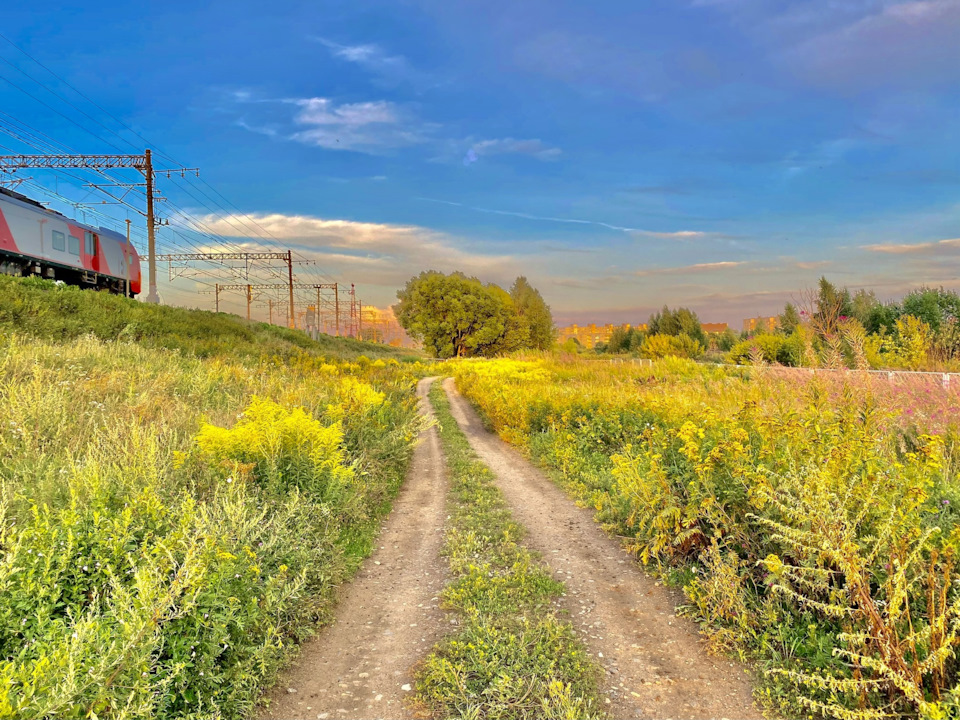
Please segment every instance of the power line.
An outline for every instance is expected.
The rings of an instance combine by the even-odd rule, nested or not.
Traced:
[[[0,38],[16,49],[34,63],[43,69],[122,127],[133,134],[148,146],[156,147],[156,145],[100,105],[3,34],[0,34]],[[0,57],[2,60],[51,94],[69,104],[98,125],[114,135],[123,142],[135,147],[134,143],[122,137],[120,133],[108,127],[78,108],[68,100],[50,89],[18,67]],[[282,241],[264,228],[250,216],[242,211],[215,188],[200,177],[201,182],[226,203],[231,206],[265,235],[283,245]],[[168,154],[158,148],[157,153],[174,164],[180,164]],[[315,274],[330,281],[334,281],[332,277],[318,270]],[[198,188],[196,189],[215,205],[220,205]],[[234,213],[224,212],[225,216],[231,218],[235,217]],[[228,220],[232,225],[236,226],[233,220]],[[221,210],[228,210],[221,205]],[[195,200],[195,196],[188,192]],[[206,204],[201,201],[202,206]]]
[[[232,227],[252,232],[250,236],[244,233],[243,237],[262,247],[270,247],[273,243],[263,241],[263,236],[268,236],[279,245],[284,245],[282,241],[264,228],[253,218],[241,210],[218,190],[201,178],[200,182],[223,201],[232,207],[232,212],[194,183],[193,187],[206,201],[200,199],[185,186],[179,183],[173,183],[190,197]],[[0,38],[6,42],[98,110],[148,145],[153,145],[146,138],[34,57],[0,32]],[[51,88],[7,59],[0,57],[0,61],[8,65],[46,92],[62,101],[124,144],[136,148],[135,144]],[[31,146],[46,145],[46,150],[56,154],[62,153],[63,145],[38,130],[0,111],[4,115],[12,120],[19,132],[11,136]],[[243,247],[214,232],[203,222],[169,200],[169,204],[188,224],[183,229],[209,238],[216,243],[226,246]],[[49,104],[8,78],[0,76],[5,82],[106,145],[115,149],[120,148]],[[316,268],[310,268],[306,274],[333,280],[330,276]],[[106,172],[106,168],[91,168],[102,176],[116,182],[116,178]],[[173,235],[199,250],[196,243],[172,230]],[[157,154],[173,162],[177,162],[168,154],[158,149]],[[279,276],[275,269],[268,268],[272,275]],[[139,193],[134,187],[127,191]],[[82,178],[71,176],[82,182]],[[104,188],[96,186],[102,193]],[[123,200],[111,196],[115,201]]]

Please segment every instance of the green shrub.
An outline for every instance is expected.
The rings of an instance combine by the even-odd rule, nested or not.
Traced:
[[[687,358],[697,358],[703,354],[703,347],[700,343],[689,336],[682,333],[678,335],[652,334],[645,337],[639,348],[640,355],[645,358],[656,359],[672,356]]]
[[[736,343],[731,349],[728,355],[729,361],[738,364],[750,364],[752,354],[757,349],[765,362],[793,367],[802,366],[803,354],[803,340],[797,332],[787,336],[770,333],[763,333]]]

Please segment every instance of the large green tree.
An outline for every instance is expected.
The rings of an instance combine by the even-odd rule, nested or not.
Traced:
[[[934,332],[938,332],[944,323],[960,318],[960,296],[955,292],[940,288],[922,287],[906,295],[901,302],[902,314],[913,315],[929,325]]]
[[[479,280],[459,272],[448,274],[432,271],[426,271],[409,281],[397,294],[399,301],[393,308],[400,325],[430,353],[441,358],[478,356],[488,356],[511,351],[527,346],[530,337],[526,327],[517,315],[510,294],[495,285],[486,285]]]
[[[531,286],[525,276],[520,276],[515,281],[510,291],[510,295],[518,316],[527,328],[529,347],[541,350],[549,349],[554,343],[556,335],[551,311],[538,290]]]

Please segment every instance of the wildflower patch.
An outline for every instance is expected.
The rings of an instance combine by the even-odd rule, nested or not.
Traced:
[[[390,363],[344,363],[305,353],[278,359],[227,353],[211,358],[87,336],[65,342],[10,336],[0,341],[0,720],[39,720],[43,718],[246,718],[298,644],[330,617],[335,593],[369,550],[377,528],[401,482],[419,425],[413,388],[417,369]],[[77,293],[75,299],[96,301],[97,293]]]
[[[760,366],[746,372],[670,358],[647,366],[585,358],[449,363],[459,387],[503,438],[524,448],[581,502],[596,509],[596,516],[641,562],[683,588],[691,604],[685,608],[716,646],[757,664],[766,678],[758,699],[778,713],[866,720],[882,716],[943,718],[960,716],[960,573],[956,567],[960,544],[960,395],[953,389],[900,385],[866,375],[788,376]]]

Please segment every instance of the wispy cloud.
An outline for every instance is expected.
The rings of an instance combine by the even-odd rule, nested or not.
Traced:
[[[561,148],[548,146],[539,139],[516,139],[508,136],[507,138],[481,140],[471,145],[464,159],[465,164],[471,164],[483,157],[506,154],[513,154],[526,155],[541,160],[557,160],[562,153]]]
[[[315,97],[287,101],[300,108],[293,118],[295,125],[305,128],[290,135],[290,139],[314,146],[337,150],[349,150],[370,153],[417,144],[426,141],[421,127],[405,114],[402,108],[395,104],[387,101],[364,102],[338,105],[329,98]]]
[[[675,276],[698,275],[714,273],[720,273],[741,268],[750,263],[739,261],[717,261],[719,262],[700,263],[682,266],[653,268],[590,276],[576,276],[552,278],[550,284],[573,289],[582,290],[597,290],[622,285],[636,285],[636,277],[651,278],[659,276]],[[676,280],[670,283],[675,284]]]
[[[936,241],[920,243],[904,244],[872,244],[859,246],[861,249],[873,252],[898,255],[915,254],[930,254],[949,250],[960,249],[960,238],[953,238]]]
[[[811,170],[823,169],[842,162],[847,155],[866,145],[869,141],[863,137],[842,137],[821,142],[808,152],[792,152],[784,161],[786,168],[785,173],[787,178],[794,177]]]
[[[327,97],[282,98],[262,97],[248,90],[230,92],[229,100],[234,111],[242,113],[233,123],[237,126],[252,132],[280,140],[286,140],[331,150],[350,151],[372,154],[383,154],[391,150],[434,141],[433,133],[438,129],[437,125],[421,121],[410,107],[385,100],[350,103],[341,103]]]
[[[241,128],[251,132],[264,135],[268,137],[277,137],[281,132],[275,127],[268,125],[256,125],[248,123],[245,119],[242,118],[235,121],[235,125]]]
[[[956,41],[960,18],[960,0],[811,0],[802,3],[768,2],[761,0],[693,0],[692,5],[708,7],[724,13],[759,42],[768,46],[773,58],[805,79],[818,85],[860,92],[873,86],[910,88],[956,82],[960,75],[960,44]]]
[[[639,185],[624,187],[619,192],[624,194],[649,195],[689,195],[691,192],[691,188],[683,184],[676,183],[677,184],[645,185]]]
[[[380,154],[390,150],[422,144],[433,149],[441,148],[443,153],[434,160],[456,162],[463,156],[465,143],[468,148],[464,163],[468,165],[483,158],[506,155],[521,155],[544,161],[557,160],[562,152],[560,148],[551,146],[539,139],[507,138],[454,140],[440,136],[441,125],[421,120],[411,107],[386,100],[380,100],[352,103],[340,103],[328,97],[264,99],[247,90],[230,92],[229,99],[236,107],[246,107],[261,116],[272,113],[270,120],[252,121],[242,116],[234,122],[238,127],[273,138],[290,140],[325,149]],[[285,108],[296,107],[293,114],[277,120],[277,108]]]
[[[416,85],[422,85],[430,82],[429,77],[415,68],[406,57],[388,52],[377,44],[365,43],[352,45],[342,44],[323,37],[313,37],[312,39],[327,48],[332,56],[342,61],[354,64],[375,75],[383,82],[390,84],[399,84],[408,83]]]
[[[960,22],[960,0],[910,0],[906,2],[869,3],[867,12],[850,22],[815,35],[787,53],[787,60],[797,64],[806,75],[823,84],[857,88],[864,83],[906,83],[908,87],[956,81],[960,76],[960,44],[957,39]]]
[[[253,232],[258,226],[272,237],[289,243],[293,249],[316,261],[321,267],[342,277],[362,278],[365,284],[378,285],[392,291],[411,277],[428,268],[446,271],[460,270],[468,273],[489,276],[502,280],[517,273],[513,257],[505,254],[483,254],[469,251],[458,238],[420,226],[362,222],[275,213],[261,214],[253,213],[246,215],[210,215],[178,218],[178,224],[225,237],[240,238],[241,244],[263,240]]]
[[[433,198],[419,197],[418,200],[464,208],[472,211],[520,218],[535,221],[550,222],[601,227],[612,231],[619,232],[638,237],[647,237],[667,239],[690,240],[709,237],[711,233],[700,231],[683,230],[677,231],[657,231],[617,225],[600,221],[572,218],[566,218],[487,208],[468,205],[461,203]]]
[[[718,261],[720,262],[700,263],[684,266],[658,268],[636,271],[632,274],[638,277],[643,277],[659,275],[680,275],[712,272],[730,270],[741,267],[748,263],[740,261]]]

